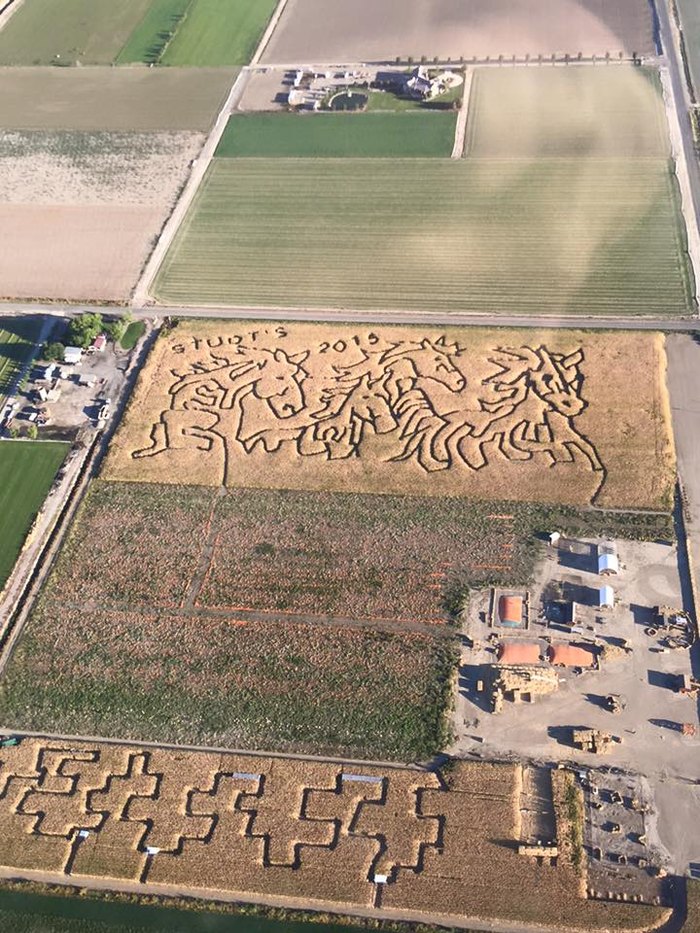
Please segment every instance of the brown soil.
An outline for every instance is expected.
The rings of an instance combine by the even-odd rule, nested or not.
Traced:
[[[397,56],[419,60],[422,56],[458,59],[462,55],[466,59],[517,55],[521,57],[569,53],[573,56],[624,52],[653,53],[650,10],[646,0],[619,0],[615,4],[602,0],[429,0],[382,0],[361,0],[351,5],[338,0],[290,0],[263,57],[264,62],[277,63],[391,61]]]
[[[6,129],[109,131],[208,131],[235,78],[234,69],[180,68],[137,68],[92,67],[70,68],[44,67],[10,67],[0,69],[3,92],[0,96],[0,126]]]

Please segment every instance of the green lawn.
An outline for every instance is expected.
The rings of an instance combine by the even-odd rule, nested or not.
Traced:
[[[11,322],[6,321],[4,327],[0,326],[0,407],[7,394],[12,387],[19,372],[29,356],[40,329],[37,319],[18,319]]]
[[[470,96],[467,151],[472,156],[494,158],[612,158],[669,157],[670,145],[658,74],[653,70],[627,66],[607,67],[594,67],[494,69],[476,71]]]
[[[683,314],[691,310],[684,238],[673,179],[667,160],[548,160],[444,159],[309,160],[275,159],[215,159],[156,279],[155,292],[165,302],[298,307],[334,307],[486,312],[490,313]]]
[[[146,325],[144,321],[132,321],[128,326],[120,342],[122,349],[127,350],[132,350],[145,331]]]
[[[276,5],[276,0],[191,0],[184,18],[161,58],[162,64],[189,66],[231,66],[248,64]]]
[[[157,63],[188,10],[192,4],[192,0],[152,0],[151,7],[131,35],[117,57],[117,64],[136,63]]]
[[[26,0],[0,33],[0,65],[81,64],[107,64],[112,63],[128,37],[148,10],[151,0],[57,0]]]
[[[696,94],[700,93],[700,6],[696,0],[677,0],[685,41],[685,46]]]
[[[220,157],[425,157],[448,157],[453,149],[456,114],[448,111],[439,112],[414,111],[401,113],[322,113],[318,114],[262,113],[239,114],[230,118],[216,153]]]
[[[4,585],[13,567],[29,529],[69,449],[69,444],[57,442],[38,442],[2,440],[0,444],[0,588]]]

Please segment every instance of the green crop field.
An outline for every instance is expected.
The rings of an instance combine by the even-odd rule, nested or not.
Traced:
[[[451,155],[454,141],[456,114],[448,111],[439,112],[413,111],[414,112],[353,114],[337,113],[302,115],[287,113],[256,113],[236,115],[230,118],[216,153],[220,157],[436,157]]]
[[[80,64],[108,64],[112,62],[127,39],[149,8],[151,0],[58,0],[26,0],[0,33],[0,65]]]
[[[133,32],[117,57],[117,64],[136,63],[158,63],[164,51],[188,10],[193,0],[152,0],[150,8]]]
[[[231,66],[248,64],[276,5],[276,0],[191,0],[174,36],[167,45],[160,59],[163,64],[194,66]],[[179,4],[179,0],[171,0],[172,8]]]
[[[676,0],[680,15],[685,43],[687,57],[696,95],[700,92],[700,7],[696,0]]]
[[[476,70],[470,97],[467,151],[471,156],[495,158],[614,158],[665,157],[671,154],[658,74],[654,70],[625,66],[602,66],[594,68],[585,66],[552,69],[540,68]]]
[[[0,327],[0,404],[1,406],[7,394],[12,388],[18,373],[29,356],[39,331],[39,327],[35,319],[20,319],[5,323],[4,327]]]
[[[4,585],[11,571],[29,529],[69,449],[69,444],[54,442],[40,442],[3,440],[0,444],[0,588]]]
[[[164,302],[270,306],[379,308],[507,313],[658,314],[679,315],[691,309],[684,239],[673,178],[667,160],[428,160],[295,160],[277,159],[215,159],[156,279],[155,292]]]

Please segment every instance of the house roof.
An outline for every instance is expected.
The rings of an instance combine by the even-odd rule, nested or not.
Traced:
[[[575,667],[593,667],[595,664],[595,655],[592,649],[575,645],[551,645],[548,649],[548,657],[551,663],[556,666]]]
[[[508,640],[500,643],[498,647],[498,658],[501,663],[510,665],[527,664],[536,664],[540,662],[540,648],[538,644],[533,642],[523,642],[516,640]]]
[[[501,596],[499,600],[499,606],[498,611],[499,619],[503,622],[521,625],[523,617],[523,599],[519,596]]]

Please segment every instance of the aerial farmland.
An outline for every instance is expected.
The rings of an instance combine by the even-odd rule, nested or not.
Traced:
[[[128,299],[144,262],[202,145],[207,130],[233,76],[210,70],[189,76],[180,72],[136,74],[96,69],[78,86],[78,71],[30,68],[9,70],[6,81],[16,94],[5,99],[0,147],[3,168],[0,202],[2,221],[0,272],[3,297],[118,301]],[[191,103],[167,117],[168,105],[185,93]],[[43,109],[26,107],[36,94],[43,102]]]
[[[331,933],[344,924],[401,933],[448,929],[552,933],[694,932],[692,877],[700,877],[698,748],[700,679],[696,556],[699,551],[697,272],[700,267],[700,176],[694,159],[672,0],[362,0],[353,6],[329,0],[5,0],[0,6],[0,501],[0,928],[36,933],[226,930],[250,922],[261,933],[312,920]]]
[[[686,314],[690,307],[692,282],[659,85],[653,73],[627,67],[573,67],[569,69],[477,70],[471,83],[465,152],[450,160],[447,147],[426,153],[415,146],[421,118],[437,141],[441,112],[385,112],[385,151],[371,148],[380,114],[316,114],[291,117],[287,114],[235,115],[156,279],[153,292],[162,302],[182,305],[194,300],[213,305],[459,311],[487,313]],[[328,133],[332,119],[341,125],[330,153],[318,132]],[[389,155],[394,159],[368,162],[368,157]]]
[[[425,56],[430,60],[510,59],[513,55],[531,58],[582,54],[586,56],[637,52],[643,54],[654,51],[650,7],[642,0],[624,0],[613,5],[600,0],[579,3],[574,0],[514,0],[485,0],[409,1],[393,0],[380,4],[367,0],[349,6],[338,0],[290,0],[263,57],[263,61],[276,63],[387,61]]]

